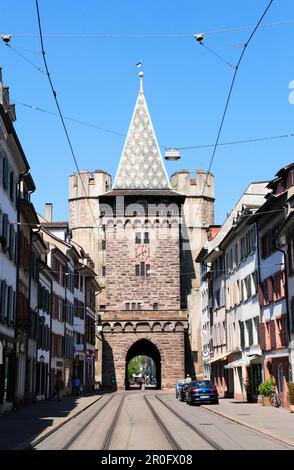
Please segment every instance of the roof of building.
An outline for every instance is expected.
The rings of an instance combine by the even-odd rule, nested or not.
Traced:
[[[142,190],[151,189],[171,189],[170,183],[168,178],[157,140],[149,113],[143,90],[142,79],[144,73],[140,72],[140,89],[126,139],[121,156],[119,165],[113,186],[113,189],[138,189]]]
[[[113,189],[101,195],[100,198],[102,197],[125,196],[140,196],[142,197],[144,195],[144,197],[151,196],[176,197],[180,197],[185,198],[185,195],[171,189],[162,190],[158,189],[144,189],[144,193],[143,195],[141,189]]]

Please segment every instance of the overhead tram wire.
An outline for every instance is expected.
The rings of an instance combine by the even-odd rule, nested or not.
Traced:
[[[224,146],[242,144],[246,143],[261,142],[271,140],[275,140],[289,138],[294,138],[294,133],[289,132],[291,133],[268,136],[257,138],[244,139],[240,140],[235,140],[224,142],[218,143],[217,147]],[[122,137],[126,137],[126,134],[115,130],[99,126],[93,123],[88,122],[67,116],[63,116],[65,120],[68,120],[76,123],[96,129],[100,131],[108,133]],[[59,117],[59,114],[34,105],[29,104],[16,100],[12,98],[14,103],[30,109],[32,110]],[[215,144],[203,144],[203,145],[177,146],[173,146],[176,148],[183,151],[188,150],[195,150],[209,148],[214,147]],[[159,144],[159,147],[164,149],[167,147]]]
[[[95,224],[97,223],[96,219],[95,217],[87,195],[83,180],[82,180],[79,167],[71,141],[67,129],[59,103],[56,92],[54,88],[47,63],[45,55],[42,30],[38,0],[35,1],[36,7],[38,22],[39,34],[41,45],[41,50],[44,64],[46,71],[47,76],[58,111],[66,137],[71,153],[73,159],[84,191],[86,199],[88,203],[90,210],[92,216]]]
[[[124,34],[56,34],[43,34],[43,37],[49,38],[66,39],[191,39],[195,34]],[[203,34],[207,35],[211,35],[227,33],[244,31],[250,29],[254,29],[256,25],[245,25],[241,26],[227,28],[222,28],[217,30],[207,31],[202,31]],[[269,27],[287,25],[294,24],[294,19],[290,19],[264,24],[259,26],[260,29]],[[26,37],[30,38],[39,36],[37,34],[25,33],[11,33],[11,36],[22,38]]]
[[[238,71],[244,55],[247,48],[252,39],[260,25],[262,21],[272,4],[274,0],[270,0],[270,1],[260,18],[258,22],[255,26],[247,41],[244,45],[243,49],[241,53],[238,61],[235,67],[235,70],[232,78],[231,83],[225,105],[221,120],[213,150],[208,169],[206,174],[206,178],[204,184],[201,195],[201,198],[197,210],[195,220],[197,220],[198,215],[208,181],[208,177],[213,163],[216,151],[223,126],[227,112],[231,97],[235,82]]]
[[[9,44],[6,44],[6,48],[7,47],[24,60],[36,69],[41,73],[46,75],[47,74],[45,70],[42,69],[36,64],[29,59]]]

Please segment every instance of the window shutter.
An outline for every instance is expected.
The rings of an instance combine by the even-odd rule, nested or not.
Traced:
[[[267,284],[268,300],[270,304],[273,300],[273,278],[271,277],[270,276],[267,280]]]
[[[261,350],[265,350],[265,327],[264,323],[259,323],[258,328],[259,343],[260,347]]]
[[[3,186],[6,191],[8,188],[8,161],[7,157],[4,157],[3,160]]]
[[[276,348],[276,344],[275,327],[275,322],[274,320],[270,320],[270,340],[271,348],[274,349]]]
[[[7,290],[7,296],[6,313],[6,317],[7,323],[10,323],[11,316],[11,312],[13,299],[12,297],[13,291],[11,286],[9,286]]]
[[[281,298],[285,297],[285,271],[281,271],[280,274],[280,290]]]
[[[3,246],[5,247],[7,246],[8,238],[8,224],[9,224],[8,220],[8,216],[5,212],[2,217],[2,238]]]
[[[3,323],[5,318],[6,312],[5,314],[6,308],[6,303],[7,289],[7,285],[5,280],[4,279],[1,283],[1,297],[0,310],[1,320]]]

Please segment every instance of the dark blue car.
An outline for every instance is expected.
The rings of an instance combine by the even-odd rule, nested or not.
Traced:
[[[192,381],[189,385],[186,391],[186,402],[190,405],[195,404],[199,404],[207,402],[215,404],[219,404],[219,399],[217,389],[212,385],[210,381],[206,380],[198,381]]]

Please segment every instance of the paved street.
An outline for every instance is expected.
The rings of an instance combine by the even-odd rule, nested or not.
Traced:
[[[291,435],[294,416],[285,410],[272,408],[265,408],[255,404],[236,404],[228,400],[221,400],[219,405],[189,406],[176,400],[174,393],[149,390],[111,393],[100,396],[82,397],[76,400],[76,406],[62,416],[54,417],[54,407],[68,408],[70,403],[70,398],[65,398],[62,406],[59,402],[44,403],[43,416],[37,420],[37,409],[42,412],[42,405],[35,405],[35,423],[40,422],[48,423],[36,432],[31,410],[22,410],[0,418],[1,448],[28,448],[30,442],[36,450],[82,449],[87,450],[135,450],[139,449],[160,450],[237,450],[247,449],[258,450],[268,449],[285,450],[294,448],[293,431]],[[256,431],[262,427],[264,432],[272,432],[272,437]],[[249,419],[254,420],[256,430],[251,429],[243,424],[253,426]],[[45,415],[45,407],[49,411],[51,405],[51,417]],[[238,423],[220,414],[228,416],[239,421]],[[4,429],[8,430],[3,441]],[[80,412],[84,407],[86,411]],[[29,439],[30,429],[32,434]],[[29,414],[31,419],[27,421]],[[279,440],[275,439],[275,434]]]

